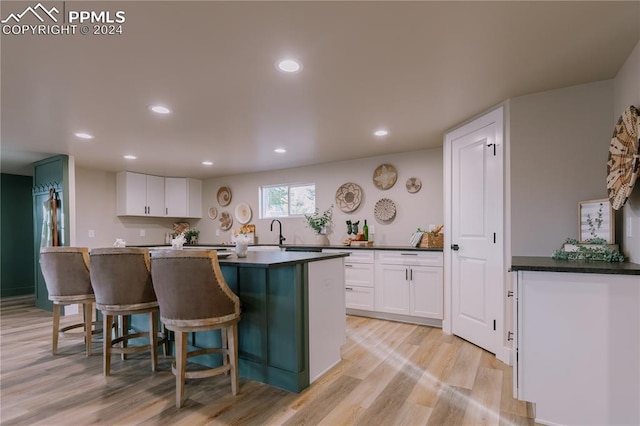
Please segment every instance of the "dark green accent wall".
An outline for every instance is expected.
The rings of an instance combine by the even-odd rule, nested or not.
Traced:
[[[34,256],[33,237],[32,196],[32,177],[8,174],[0,174],[0,297],[6,297],[35,294],[35,287],[33,261]]]

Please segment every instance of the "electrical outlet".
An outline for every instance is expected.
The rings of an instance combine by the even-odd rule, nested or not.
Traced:
[[[145,229],[140,229],[140,234],[139,232],[140,237],[145,237]]]
[[[628,238],[632,238],[633,236],[632,222],[632,218],[630,217],[627,218],[626,227],[626,237]]]
[[[90,238],[94,238],[95,236],[95,231],[91,229],[92,230],[88,230],[88,237]]]

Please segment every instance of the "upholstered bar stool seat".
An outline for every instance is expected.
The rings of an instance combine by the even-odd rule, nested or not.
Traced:
[[[158,333],[158,319],[159,309],[158,304],[151,280],[149,253],[148,249],[136,248],[102,248],[91,250],[90,256],[91,262],[91,280],[94,288],[97,308],[103,313],[104,330],[111,330],[114,318],[119,316],[123,317],[122,326],[114,339],[110,333],[105,333],[104,342],[104,375],[109,377],[111,365],[111,354],[127,354],[149,351],[151,355],[152,371],[156,371],[158,361],[157,346],[166,342],[166,337]],[[130,333],[126,317],[130,315],[149,313],[149,331]],[[141,337],[148,337],[149,343],[145,345],[129,346],[128,340]]]
[[[232,395],[236,395],[238,388],[238,345],[237,324],[240,319],[240,303],[238,298],[228,286],[221,272],[216,251],[210,250],[163,250],[153,251],[151,259],[153,283],[160,306],[161,321],[170,330],[174,331],[176,344],[175,357],[172,370],[176,377],[176,405],[179,409],[183,404],[185,378],[197,378],[208,377],[230,371]],[[221,331],[221,348],[205,348],[187,352],[187,333],[217,329]],[[222,353],[223,365],[215,368],[190,372],[185,371],[187,358],[210,353]]]
[[[40,252],[40,264],[48,294],[48,299],[53,302],[53,317],[52,354],[56,355],[57,351],[59,334],[80,327],[84,327],[84,336],[87,356],[91,356],[92,346],[92,333],[100,330],[92,330],[93,320],[93,305],[95,298],[90,279],[89,264],[89,253],[87,247],[43,247]],[[83,306],[84,322],[74,324],[60,328],[60,306],[78,304]]]

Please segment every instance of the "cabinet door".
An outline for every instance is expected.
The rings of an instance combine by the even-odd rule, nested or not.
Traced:
[[[173,217],[187,217],[187,207],[188,197],[187,178],[165,178],[165,203],[166,207],[165,212],[166,216]]]
[[[410,315],[410,294],[409,267],[400,265],[391,265],[384,264],[376,266],[375,289],[375,311],[407,315]]]
[[[411,315],[416,316],[438,319],[443,319],[443,270],[439,267],[412,266],[410,270],[411,288]]]
[[[125,172],[121,172],[117,174],[117,215],[145,216],[147,214],[146,205],[146,175],[137,173]]]
[[[187,189],[188,193],[187,202],[187,217],[192,218],[202,218],[202,181],[194,179],[187,179]]]
[[[152,216],[161,217],[165,217],[165,178],[156,176],[146,175],[146,187],[147,215]]]

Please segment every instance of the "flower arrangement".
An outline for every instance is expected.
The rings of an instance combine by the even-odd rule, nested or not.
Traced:
[[[333,205],[332,205],[320,215],[317,207],[313,215],[304,215],[309,227],[310,227],[318,234],[322,234],[326,232],[325,228],[331,224],[332,216]]]
[[[553,259],[562,260],[576,260],[595,261],[622,262],[625,260],[624,256],[609,246],[606,240],[599,238],[593,238],[588,240],[584,243],[580,243],[574,239],[568,238],[561,248],[555,251],[552,256]],[[566,251],[566,245],[570,245],[575,248],[570,251]]]
[[[193,229],[187,230],[184,234],[186,241],[187,244],[197,244],[199,235],[199,230]]]

